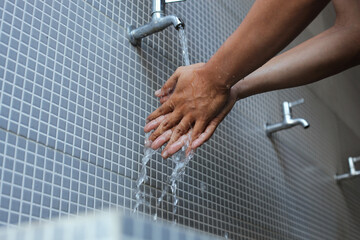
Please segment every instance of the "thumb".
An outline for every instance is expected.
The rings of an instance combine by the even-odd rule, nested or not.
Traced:
[[[174,90],[175,87],[177,82],[180,75],[180,72],[179,67],[174,73],[165,83],[162,87],[162,88],[156,91],[155,92],[155,96],[159,97],[163,97],[167,95]]]

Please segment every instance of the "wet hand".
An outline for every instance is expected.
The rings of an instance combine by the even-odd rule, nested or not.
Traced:
[[[198,138],[193,140],[191,147],[194,150],[199,147],[208,140],[213,134],[218,126],[231,110],[236,102],[237,100],[236,92],[232,89],[231,89],[229,101],[227,102],[225,107],[222,110],[217,116],[213,118],[207,126],[204,132],[201,133]],[[177,141],[170,145],[166,146],[168,156],[172,155],[178,151],[185,145],[188,140],[188,136],[192,134],[190,129],[189,133],[182,135]],[[165,132],[152,143],[151,148],[155,149],[159,148],[171,139],[172,130],[168,130]],[[161,116],[148,123],[145,128],[145,131],[148,132],[157,128],[165,118],[167,116]],[[168,96],[165,98],[161,98],[162,103],[166,101],[170,97]]]
[[[153,142],[152,148],[158,147],[164,141],[170,141],[164,150],[162,154],[165,159],[172,154],[173,147],[169,153],[168,148],[179,139],[183,141],[185,137],[180,137],[187,133],[192,127],[191,139],[197,139],[201,133],[206,132],[200,139],[206,139],[210,133],[210,137],[218,124],[213,123],[207,133],[205,130],[211,121],[215,119],[226,107],[230,100],[231,96],[230,89],[220,85],[215,76],[210,76],[201,68],[205,65],[201,63],[184,67],[179,67],[176,71],[156,94],[160,99],[163,104],[147,118],[148,122],[144,129],[147,132],[157,128],[150,137],[151,142],[160,137],[161,141]],[[200,146],[199,144],[199,140],[196,145]],[[176,146],[182,145],[178,143]]]

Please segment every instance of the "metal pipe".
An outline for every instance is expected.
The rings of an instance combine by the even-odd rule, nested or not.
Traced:
[[[349,157],[348,160],[350,172],[340,175],[335,175],[334,177],[337,182],[338,182],[345,179],[350,179],[360,175],[360,171],[357,171],[355,165],[356,162],[360,161],[360,157]]]
[[[302,125],[305,129],[309,127],[309,123],[304,119],[300,118],[292,119],[291,112],[291,107],[295,106],[304,102],[304,99],[301,99],[294,102],[290,102],[290,103],[286,101],[282,103],[283,109],[283,116],[284,118],[282,122],[274,124],[270,124],[272,125],[266,123],[265,127],[265,131],[267,136],[270,137],[271,134],[275,132],[293,127],[297,125]]]
[[[182,27],[183,29],[185,26],[184,22],[181,19],[174,15],[165,16],[165,4],[175,2],[186,1],[184,0],[152,0],[152,6],[151,21],[148,23],[138,28],[132,25],[128,27],[127,32],[127,37],[132,45],[136,46],[140,45],[142,38],[160,31],[166,28],[172,24],[177,30]]]

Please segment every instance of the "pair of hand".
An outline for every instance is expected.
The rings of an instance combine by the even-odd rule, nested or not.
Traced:
[[[162,158],[167,158],[179,150],[186,142],[189,134],[191,134],[191,138],[189,147],[187,151],[193,150],[200,146],[210,138],[219,124],[231,110],[237,99],[235,93],[229,89],[219,84],[220,80],[215,76],[211,75],[208,71],[204,70],[204,62],[184,67],[179,67],[163,86],[160,90],[156,91],[155,95],[160,98],[161,106],[148,116],[146,125],[143,131],[148,132],[155,130],[148,139],[152,141],[151,148],[157,149],[167,142],[168,142],[162,153]]]

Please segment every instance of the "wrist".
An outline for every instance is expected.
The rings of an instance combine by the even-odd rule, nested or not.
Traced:
[[[211,81],[211,83],[215,88],[220,90],[229,91],[231,88],[236,82],[235,80],[234,82],[234,77],[231,77],[231,75],[221,70],[221,69],[220,65],[214,67],[213,64],[208,62],[203,65],[200,69],[198,69],[199,74],[210,81]]]
[[[251,86],[249,86],[248,81],[244,80],[246,79],[244,78],[242,79],[234,85],[232,86],[231,90],[235,97],[236,97],[236,101],[243,99],[253,94],[249,93],[251,92]]]

